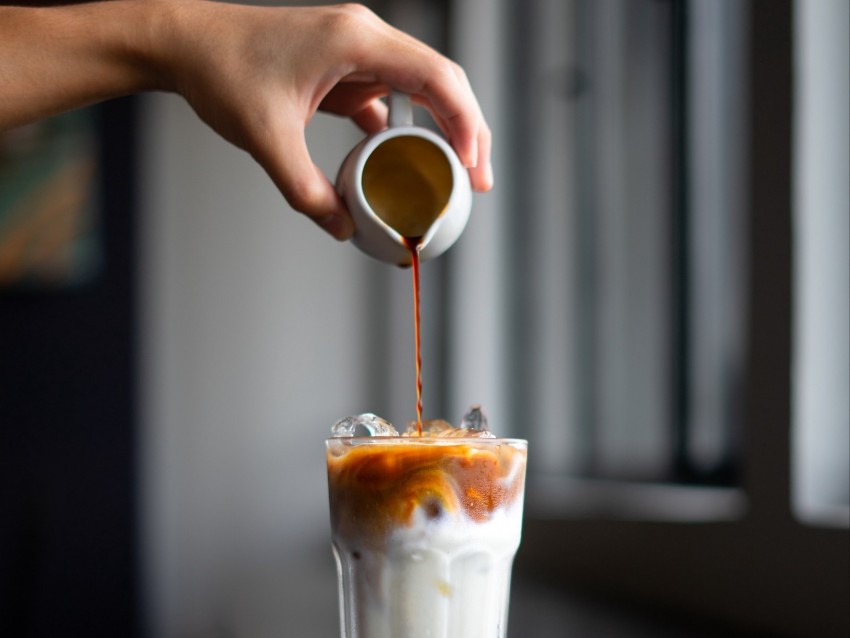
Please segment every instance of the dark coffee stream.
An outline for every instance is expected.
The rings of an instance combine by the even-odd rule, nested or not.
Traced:
[[[416,376],[416,388],[417,402],[416,406],[417,418],[417,433],[420,437],[422,433],[422,416],[423,412],[422,389],[422,379],[421,368],[422,364],[421,351],[420,306],[420,267],[419,250],[421,246],[421,237],[405,237],[404,242],[410,252],[413,278],[414,310],[415,354]]]

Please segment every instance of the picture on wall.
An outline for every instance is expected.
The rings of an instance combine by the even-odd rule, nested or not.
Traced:
[[[84,285],[94,277],[101,266],[102,256],[98,195],[99,163],[96,125],[92,109],[82,109],[35,123],[0,132],[0,288],[46,290]]]

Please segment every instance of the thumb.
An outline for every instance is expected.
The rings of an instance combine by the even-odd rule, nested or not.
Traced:
[[[350,238],[353,233],[353,223],[349,213],[334,187],[318,166],[313,163],[308,151],[303,129],[288,130],[271,144],[266,142],[263,151],[255,154],[255,158],[263,167],[291,206],[311,219],[324,230],[338,240],[342,241]]]

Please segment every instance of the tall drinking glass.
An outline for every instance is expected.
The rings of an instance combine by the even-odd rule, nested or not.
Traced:
[[[506,631],[512,561],[520,541],[527,449],[526,442],[518,439],[413,437],[337,437],[326,440],[332,542],[338,570],[342,638],[504,638]]]

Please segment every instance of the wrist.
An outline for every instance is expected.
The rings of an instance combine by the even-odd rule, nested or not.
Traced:
[[[174,25],[179,21],[180,6],[191,3],[178,0],[112,0],[100,2],[91,2],[44,10],[45,15],[55,19],[55,32],[84,34],[74,45],[76,53],[86,66],[93,83],[92,89],[99,93],[95,98],[102,99],[153,90],[172,90],[171,61],[178,56]]]
[[[110,34],[115,63],[121,67],[121,74],[127,81],[126,93],[134,93],[148,91],[174,91],[173,61],[179,54],[179,43],[175,35],[177,30],[175,26],[179,20],[180,6],[183,2],[168,0],[113,0],[102,5],[111,5],[114,10],[124,12],[114,22],[116,31]]]
[[[139,73],[139,82],[145,85],[139,90],[152,90],[174,92],[180,92],[180,78],[183,73],[181,69],[188,61],[187,44],[193,29],[193,7],[202,4],[199,0],[128,0],[135,5],[142,28],[134,34],[131,49],[128,53]],[[194,24],[194,29],[203,30],[202,25]]]

